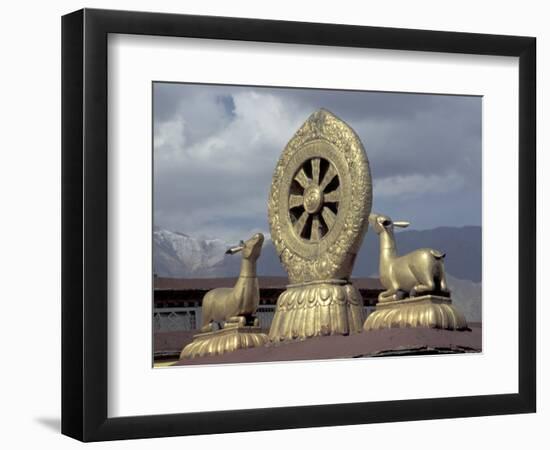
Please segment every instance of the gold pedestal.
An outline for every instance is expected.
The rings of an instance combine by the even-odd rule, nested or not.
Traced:
[[[423,296],[394,301],[390,301],[386,303],[378,303],[375,310],[367,318],[363,327],[365,331],[375,330],[387,328],[413,328],[417,327],[432,328],[436,328],[450,330],[460,330],[467,329],[467,323],[463,314],[451,304],[451,298],[432,295]]]
[[[260,327],[247,326],[237,323],[227,323],[222,329],[214,331],[195,334],[193,342],[184,347],[180,355],[180,359],[191,359],[197,357],[219,355],[241,349],[251,348],[264,346],[268,341],[267,335],[261,332]]]
[[[342,280],[326,280],[328,281],[289,286],[279,297],[273,321],[270,328],[269,337],[270,341],[275,342],[297,339],[304,339],[316,336],[337,335],[346,335],[361,332],[364,319],[363,302],[361,295],[353,285]]]

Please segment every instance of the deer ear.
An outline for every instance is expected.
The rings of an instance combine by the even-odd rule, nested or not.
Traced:
[[[239,246],[235,246],[228,249],[227,250],[225,253],[231,255],[232,255],[241,251],[245,248],[244,247],[243,245],[237,245]]]
[[[409,226],[410,224],[409,222],[405,221],[395,221],[397,222],[393,222],[394,226],[402,228],[405,228]]]

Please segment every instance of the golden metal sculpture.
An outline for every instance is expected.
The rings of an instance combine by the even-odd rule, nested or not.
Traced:
[[[239,245],[228,249],[226,253],[231,254],[242,252],[242,259],[241,268],[238,280],[233,288],[219,288],[209,291],[204,297],[202,307],[202,324],[201,333],[194,336],[194,340],[183,349],[179,359],[221,354],[241,348],[246,348],[262,346],[268,341],[267,335],[261,332],[257,319],[255,315],[260,300],[259,285],[256,273],[256,263],[261,253],[264,237],[260,232],[245,242],[241,241]],[[217,323],[220,329],[214,330],[213,323]]]
[[[323,335],[356,333],[361,331],[364,318],[362,297],[349,281],[355,258],[367,229],[372,199],[372,188],[369,164],[361,141],[348,125],[328,111],[321,109],[311,115],[290,140],[282,153],[274,172],[268,206],[268,213],[272,240],[283,265],[288,273],[290,284],[279,298],[268,338],[274,342]]]
[[[402,256],[398,256],[395,242],[394,227],[407,228],[410,222],[394,221],[386,215],[371,214],[368,219],[374,232],[379,235],[380,245],[379,273],[381,283],[386,290],[379,294],[379,302],[397,300],[405,296],[416,297],[419,293],[430,292],[439,292],[448,295],[449,291],[447,287],[443,262],[445,253],[429,248],[419,249]]]
[[[239,323],[242,317],[247,318],[249,323],[251,318],[256,312],[260,300],[259,285],[256,273],[256,262],[260,255],[264,239],[263,234],[257,233],[249,240],[227,250],[227,255],[242,252],[241,268],[238,280],[233,288],[219,288],[209,291],[204,297],[202,304],[202,332],[213,331],[213,322],[221,323]]]
[[[368,217],[372,228],[380,237],[380,255],[379,270],[381,283],[386,290],[379,294],[376,310],[369,315],[364,325],[364,330],[401,327],[427,327],[449,329],[466,329],[467,325],[464,315],[451,304],[450,292],[447,286],[443,261],[446,254],[430,248],[419,249],[398,257],[393,227],[407,227],[410,223],[402,221],[393,221],[390,217],[373,213]]]

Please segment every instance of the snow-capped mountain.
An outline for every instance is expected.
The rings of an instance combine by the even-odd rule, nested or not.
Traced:
[[[224,262],[225,252],[228,247],[221,239],[203,240],[197,239],[183,233],[169,231],[162,229],[156,229],[153,234],[154,252],[154,263],[155,273],[160,276],[176,276],[180,277],[193,276],[204,276],[215,275],[215,273],[207,273]]]
[[[183,233],[170,231],[156,228],[153,234],[153,261],[155,274],[161,277],[188,277],[199,278],[237,276],[239,272],[241,258],[237,255],[225,255],[226,250],[235,242],[227,243],[220,239],[198,239]],[[285,276],[285,273],[280,264],[271,240],[265,239],[257,270],[259,275]]]
[[[215,265],[223,260],[223,255],[227,247],[225,243],[220,239],[204,240],[198,240],[182,233],[159,229],[154,232],[154,238],[157,245],[176,257],[191,271],[198,269],[205,266],[208,267]]]

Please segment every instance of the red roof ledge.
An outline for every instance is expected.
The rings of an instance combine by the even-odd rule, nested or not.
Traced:
[[[233,352],[215,356],[208,356],[186,360],[180,360],[174,364],[180,366],[205,364],[250,363],[284,361],[315,360],[326,360],[330,359],[390,356],[450,354],[463,353],[477,353],[481,351],[481,328],[476,326],[467,331],[454,331],[425,328],[386,329],[364,332],[349,336],[334,336],[316,337],[300,341],[296,341],[270,346],[237,350]]]
[[[235,283],[238,277],[218,278],[176,278],[154,277],[154,290],[208,290],[220,287],[232,287]],[[267,289],[285,289],[288,281],[287,277],[261,276],[257,279],[259,279],[260,288]],[[363,278],[353,278],[352,282],[356,288],[360,289],[381,290],[383,289],[378,278]]]

